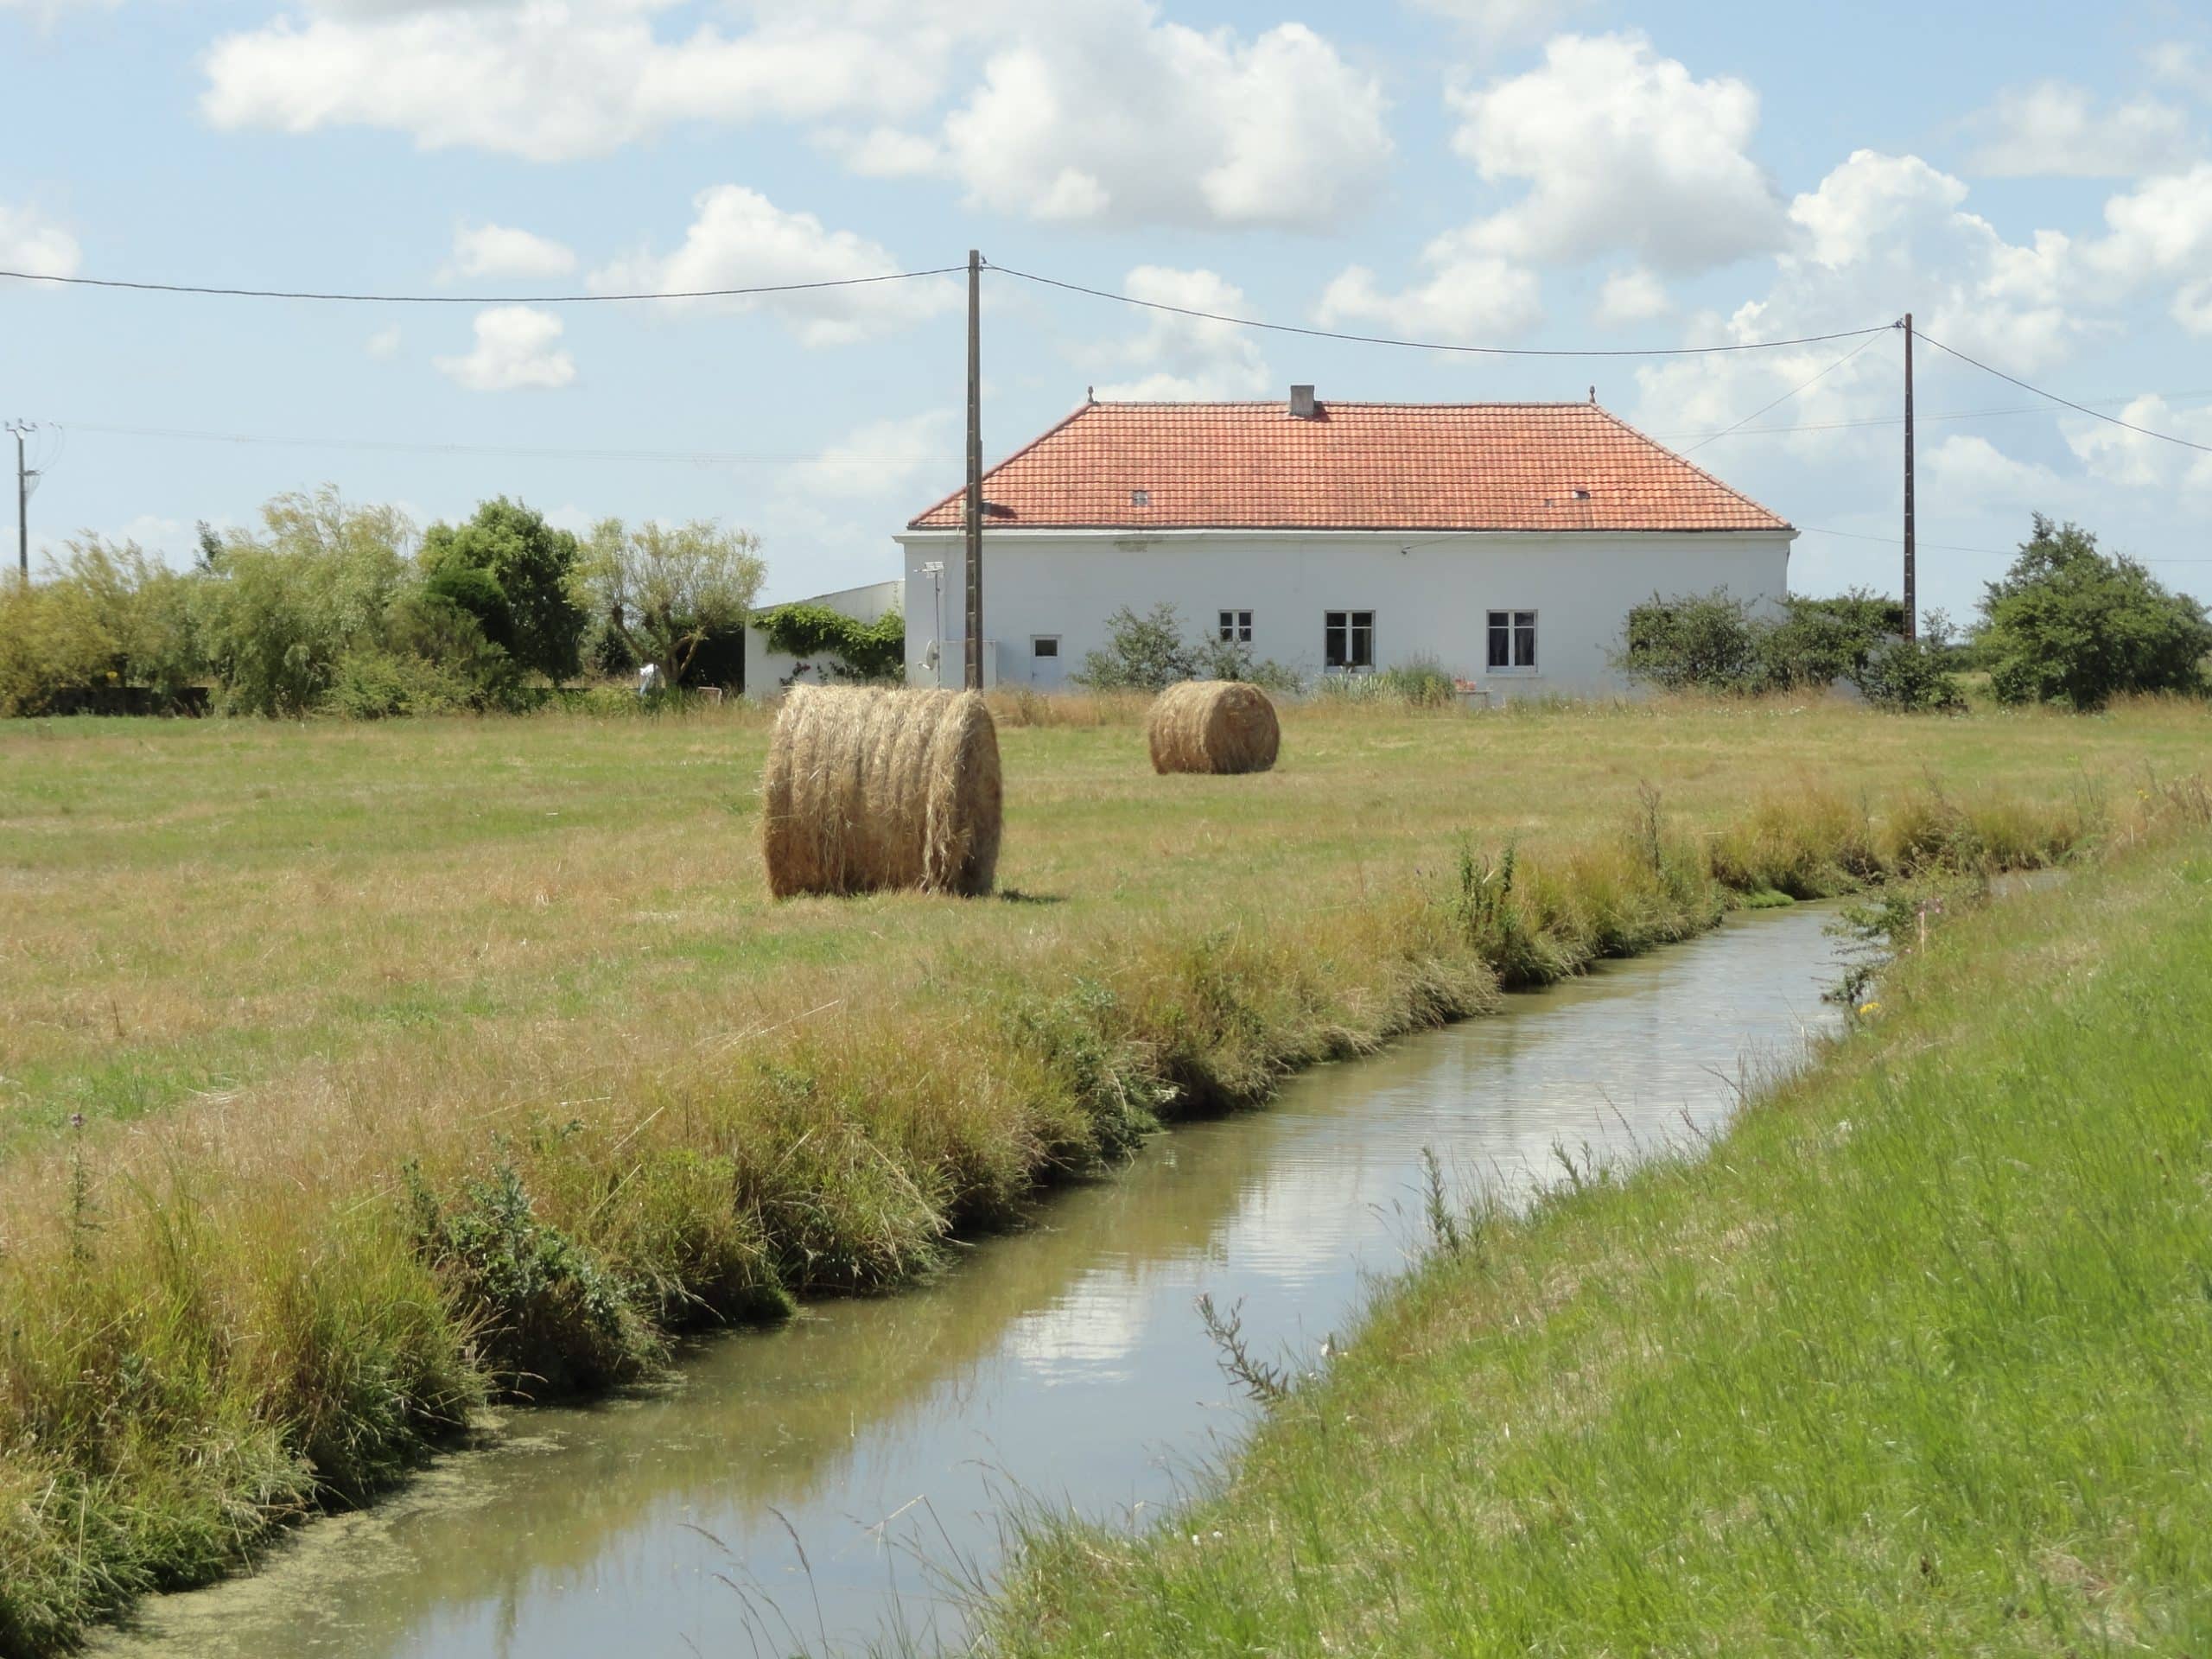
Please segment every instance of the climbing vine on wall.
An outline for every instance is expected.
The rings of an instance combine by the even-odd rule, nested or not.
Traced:
[[[843,664],[850,677],[863,679],[899,678],[904,665],[905,632],[903,616],[894,610],[869,624],[819,605],[801,603],[781,606],[759,614],[754,620],[773,649],[800,658],[835,657]]]

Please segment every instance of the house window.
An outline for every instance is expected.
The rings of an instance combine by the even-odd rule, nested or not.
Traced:
[[[1224,609],[1218,612],[1218,636],[1221,642],[1250,645],[1253,636],[1253,613],[1249,609],[1236,610]]]
[[[1057,636],[1034,636],[1032,640],[1033,658],[1057,658],[1059,655],[1060,639]]]
[[[1344,670],[1371,669],[1374,665],[1373,644],[1374,613],[1370,611],[1331,611],[1325,613],[1325,664],[1328,668]]]
[[[1494,610],[1488,613],[1488,640],[1487,660],[1490,671],[1534,671],[1537,666],[1536,636],[1536,613],[1532,610]]]

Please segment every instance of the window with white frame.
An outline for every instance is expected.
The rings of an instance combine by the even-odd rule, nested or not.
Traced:
[[[1056,658],[1059,656],[1060,639],[1058,636],[1033,636],[1033,657],[1039,658]]]
[[[1329,611],[1325,613],[1325,665],[1332,670],[1371,670],[1374,665],[1374,613],[1370,611]]]
[[[1536,612],[1533,610],[1492,610],[1488,613],[1487,664],[1491,672],[1534,672],[1537,668]]]
[[[1251,610],[1224,609],[1218,612],[1218,639],[1224,643],[1249,645],[1253,638],[1253,613]]]

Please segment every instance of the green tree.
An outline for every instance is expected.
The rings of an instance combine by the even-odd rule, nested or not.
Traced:
[[[540,672],[557,683],[577,675],[588,617],[574,590],[582,548],[574,534],[549,525],[537,511],[503,497],[480,504],[474,516],[458,526],[435,524],[427,531],[418,559],[428,589],[474,616],[486,640],[501,648],[519,671]]]
[[[338,663],[352,649],[379,641],[390,607],[409,575],[406,550],[414,538],[410,521],[395,507],[347,505],[331,485],[316,492],[280,494],[264,507],[264,536],[234,535],[223,541],[209,576],[194,585],[194,616],[210,667],[224,689],[226,704],[239,712],[296,715],[308,711],[330,684]]]
[[[2092,533],[2070,522],[2060,525],[2039,512],[2033,518],[2033,532],[2002,581],[1988,583],[1980,606],[1985,625],[1979,645],[1996,696],[2008,703],[2056,703],[2082,710],[2101,707],[2113,696],[2127,693],[2199,690],[2204,683],[2204,659],[2212,651],[2212,625],[2198,601],[2169,591],[2133,559],[2101,551]]]
[[[658,664],[671,684],[682,684],[703,645],[744,627],[765,573],[756,535],[705,519],[670,526],[649,520],[633,531],[611,518],[595,528],[578,566],[578,584],[589,597],[590,607],[633,662]]]

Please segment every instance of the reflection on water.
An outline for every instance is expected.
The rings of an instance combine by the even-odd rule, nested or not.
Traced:
[[[1255,1347],[1310,1351],[1352,1318],[1365,1275],[1398,1267],[1415,1228],[1421,1151],[1433,1147],[1459,1179],[1516,1198],[1560,1171],[1554,1148],[1615,1160],[1715,1124],[1751,1071],[1794,1059],[1829,1016],[1818,997],[1833,958],[1817,911],[1744,918],[1705,939],[1510,1004],[1510,1010],[1295,1080],[1271,1109],[1162,1135],[1121,1176],[1052,1200],[1032,1230],[974,1247],[937,1285],[881,1300],[823,1305],[784,1328],[702,1344],[670,1385],[593,1407],[518,1413],[487,1446],[449,1458],[389,1504],[312,1525],[257,1578],[149,1604],[139,1630],[103,1642],[109,1653],[400,1657],[777,1652],[957,1625],[926,1562],[995,1560],[999,1514],[1012,1492],[1116,1516],[1161,1503],[1244,1422],[1191,1306],[1200,1291],[1242,1309]]]

